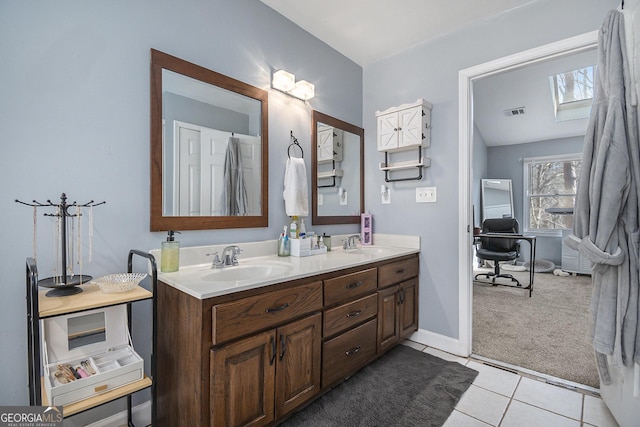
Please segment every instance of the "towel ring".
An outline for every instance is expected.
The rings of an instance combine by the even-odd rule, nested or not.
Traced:
[[[293,146],[297,146],[300,150],[301,156],[301,158],[304,158],[304,152],[297,139],[293,134],[291,130],[290,132],[291,142],[288,148],[288,157],[291,158],[291,149]]]

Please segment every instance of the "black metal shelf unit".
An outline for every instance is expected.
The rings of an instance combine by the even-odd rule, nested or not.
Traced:
[[[42,406],[41,347],[40,314],[38,285],[38,274],[36,261],[32,258],[26,258],[26,288],[27,310],[28,354],[28,373],[29,403],[33,406]],[[156,425],[156,365],[157,343],[156,337],[157,333],[157,302],[156,298],[157,284],[157,269],[155,257],[147,252],[131,249],[128,256],[128,273],[133,272],[133,259],[135,255],[145,258],[149,261],[149,267],[151,272],[152,328],[152,351],[150,361],[150,370],[151,382],[150,386],[145,387],[128,394],[116,397],[70,415],[72,416],[124,397],[127,397],[127,410],[128,426],[134,427],[132,419],[132,394],[150,387],[151,391],[151,425]],[[105,304],[100,307],[106,307],[113,305],[126,304],[128,325],[131,331],[131,306],[134,301]],[[88,310],[77,310],[72,312],[79,312]]]

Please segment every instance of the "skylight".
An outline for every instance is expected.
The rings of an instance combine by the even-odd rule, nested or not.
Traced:
[[[590,113],[594,92],[594,86],[595,66],[587,67],[554,75],[549,77],[556,121],[561,121],[588,118]]]

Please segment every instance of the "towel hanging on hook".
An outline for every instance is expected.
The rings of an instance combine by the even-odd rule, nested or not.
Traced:
[[[296,137],[294,136],[292,131],[290,131],[290,137],[292,142],[290,144],[288,148],[288,157],[291,158],[291,150],[292,146],[296,146],[300,149],[301,157],[302,158],[304,158],[304,154],[303,150],[298,141]]]

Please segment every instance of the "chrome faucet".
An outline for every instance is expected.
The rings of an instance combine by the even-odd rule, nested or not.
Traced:
[[[356,239],[361,242],[361,238],[359,234],[354,234],[350,236],[344,241],[343,245],[343,249],[353,249],[357,248],[355,241]]]
[[[223,267],[226,266],[237,266],[238,262],[237,255],[243,251],[236,245],[225,247],[222,253],[222,263]]]
[[[212,268],[223,268],[229,266],[237,266],[238,262],[237,255],[243,251],[236,245],[225,247],[222,253],[222,258],[219,257],[217,252],[213,254],[214,258],[212,264]]]

